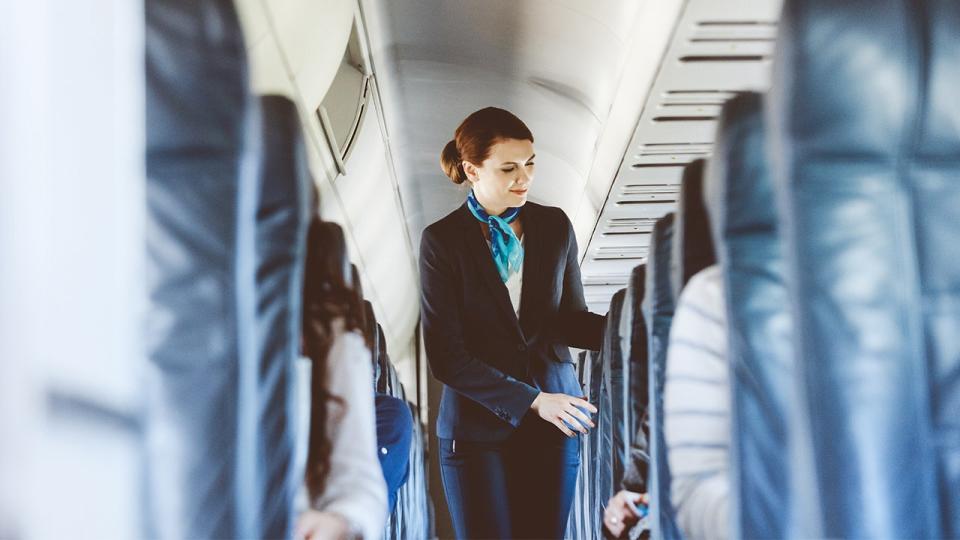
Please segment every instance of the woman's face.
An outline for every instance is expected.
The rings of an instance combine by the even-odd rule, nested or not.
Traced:
[[[528,191],[534,175],[534,149],[531,140],[505,139],[493,144],[489,157],[479,166],[466,161],[462,164],[480,204],[491,214],[500,214],[509,207],[519,207],[526,203]]]

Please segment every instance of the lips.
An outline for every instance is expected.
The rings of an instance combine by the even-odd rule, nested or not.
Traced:
[[[517,195],[523,195],[527,193],[528,191],[528,189],[525,189],[521,190],[510,190],[511,192]]]

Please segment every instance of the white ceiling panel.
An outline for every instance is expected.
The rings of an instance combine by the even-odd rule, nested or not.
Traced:
[[[531,191],[531,200],[563,208],[573,219],[580,207],[601,139],[626,71],[639,64],[632,56],[642,15],[653,9],[656,0],[606,0],[587,2],[572,0],[360,0],[372,39],[371,48],[384,102],[408,228],[415,245],[423,228],[463,203],[464,188],[454,186],[441,172],[438,156],[460,122],[471,112],[490,105],[506,108],[524,120],[534,133],[537,156],[537,175]],[[664,51],[665,45],[649,47],[654,51]]]

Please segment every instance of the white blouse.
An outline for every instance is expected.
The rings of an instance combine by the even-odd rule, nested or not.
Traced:
[[[333,393],[345,402],[343,406],[333,402],[328,405],[327,431],[331,441],[330,469],[323,494],[308,505],[314,509],[336,513],[344,517],[363,540],[377,540],[382,536],[387,516],[387,497],[386,486],[377,454],[377,443],[371,354],[362,337],[357,332],[338,332],[328,354],[328,384]],[[302,455],[305,460],[306,446],[309,437],[310,379],[308,362],[300,377],[301,392],[300,406],[301,427]],[[297,508],[299,513],[307,508],[307,495],[305,486],[301,485]]]
[[[519,271],[510,275],[505,285],[508,291],[512,305],[517,316],[519,319],[520,302],[521,298],[523,274],[523,264],[525,264],[525,259]],[[525,236],[521,236],[519,240],[520,240],[521,247],[524,247],[524,240]],[[488,247],[492,248],[491,243],[487,241]]]

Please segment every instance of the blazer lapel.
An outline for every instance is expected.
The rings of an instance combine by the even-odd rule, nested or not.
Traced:
[[[481,230],[482,224],[472,216],[465,203],[461,208],[461,213],[463,218],[465,241],[468,250],[473,257],[479,269],[483,281],[490,290],[492,296],[506,318],[522,338],[523,335],[517,316],[513,309],[507,289],[500,276],[492,257],[490,249],[487,245]]]
[[[524,238],[524,259],[519,322],[524,335],[529,336],[537,319],[536,314],[531,311],[535,305],[538,288],[544,282],[542,270],[542,252],[543,246],[542,237],[543,231],[539,227],[539,223],[535,212],[531,211],[536,207],[527,204],[521,214]]]

